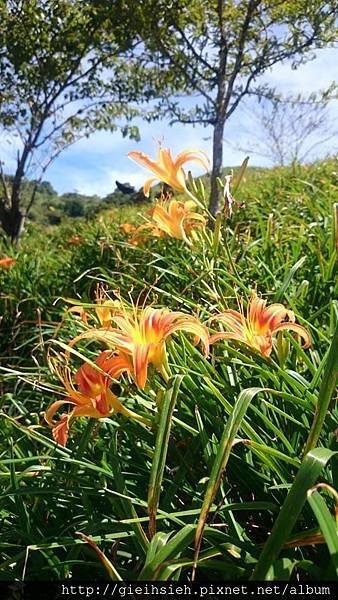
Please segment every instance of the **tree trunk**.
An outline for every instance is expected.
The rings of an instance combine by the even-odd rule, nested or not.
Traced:
[[[24,228],[25,219],[25,215],[23,215],[19,208],[15,207],[10,207],[8,208],[0,205],[0,222],[3,229],[7,236],[9,236],[13,244],[18,244],[19,240]]]
[[[221,178],[222,174],[223,160],[223,138],[225,121],[221,119],[214,124],[213,139],[213,159],[211,177],[211,189],[209,203],[209,209],[212,215],[215,216],[219,210],[220,202],[220,190],[217,182],[217,178]]]

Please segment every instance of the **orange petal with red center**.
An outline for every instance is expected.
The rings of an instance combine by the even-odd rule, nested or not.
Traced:
[[[196,337],[195,344],[201,341],[203,345],[204,354],[208,356],[209,350],[209,336],[208,331],[205,326],[196,319],[192,317],[187,317],[183,316],[177,323],[173,322],[167,329],[167,336],[179,330],[187,332],[192,334]],[[172,315],[168,315],[169,318]],[[180,314],[183,315],[183,313]]]
[[[295,322],[295,316],[293,311],[288,310],[281,304],[272,304],[266,308],[263,312],[262,319],[267,323],[270,330],[273,331],[280,323],[286,319],[288,319],[288,322]]]
[[[149,345],[135,344],[133,351],[133,359],[135,378],[137,385],[142,389],[144,389],[147,380],[148,360],[149,349]]]
[[[122,354],[112,355],[111,351],[108,350],[101,353],[97,359],[96,364],[112,378],[117,379],[125,372],[132,372],[132,365],[130,361],[126,355]]]
[[[92,396],[92,395],[96,396],[103,385],[103,377],[97,369],[97,371],[88,363],[84,363],[78,370],[75,375],[75,381],[78,386],[81,393],[88,397]]]
[[[247,320],[252,326],[255,330],[259,330],[259,329],[264,327],[265,323],[263,320],[263,316],[265,309],[266,304],[266,300],[261,299],[255,294],[253,294],[249,302],[247,309]]]
[[[240,341],[244,343],[248,343],[245,337],[244,336],[237,333],[231,332],[218,332],[220,333],[212,334],[209,339],[209,344],[211,345],[218,341],[223,339],[234,340]]]
[[[254,336],[252,341],[248,341],[247,343],[254,348],[260,352],[263,356],[268,357],[269,357],[272,351],[272,336],[270,331],[269,330],[266,334],[260,335],[256,335]]]
[[[219,320],[223,323],[229,327],[235,332],[245,337],[244,329],[245,327],[245,318],[243,314],[239,312],[232,309],[228,309],[223,313],[221,313],[212,318],[212,320]]]

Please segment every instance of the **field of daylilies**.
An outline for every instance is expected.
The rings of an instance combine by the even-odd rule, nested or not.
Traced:
[[[201,152],[183,151],[174,158],[168,149],[160,148],[156,161],[136,151],[129,157],[146,169],[144,191],[147,196],[153,183],[166,183],[172,191],[142,206],[105,210],[91,222],[69,222],[41,231],[31,223],[18,249],[2,241],[0,247],[0,580],[155,580],[206,581],[289,580],[322,581],[335,579],[338,572],[338,413],[335,396],[338,361],[337,251],[338,247],[338,165],[334,158],[308,166],[268,170],[239,168],[219,182],[223,195],[221,210],[215,218],[207,212],[208,176],[196,179],[185,173],[194,160],[208,170],[208,158]]]

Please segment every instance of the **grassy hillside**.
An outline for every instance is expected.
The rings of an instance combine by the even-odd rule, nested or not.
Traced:
[[[128,206],[103,210],[91,219],[66,219],[59,227],[30,223],[18,251],[1,242],[0,256],[16,257],[16,264],[0,271],[0,384],[1,388],[0,477],[3,484],[0,496],[1,539],[0,544],[0,578],[57,579],[73,576],[79,579],[108,578],[107,566],[76,532],[91,536],[123,579],[187,578],[192,570],[197,519],[214,476],[215,492],[199,555],[197,574],[203,580],[244,580],[252,576],[272,578],[333,579],[337,568],[334,518],[330,514],[336,502],[332,488],[337,486],[337,460],[329,453],[338,449],[335,433],[338,411],[322,381],[331,381],[337,369],[330,346],[338,320],[336,269],[338,230],[334,208],[338,187],[338,163],[333,159],[297,169],[249,170],[237,193],[233,219],[224,224],[220,238],[207,233],[190,246],[178,239],[153,237],[136,246],[120,228],[121,223],[143,223],[150,205]],[[166,382],[160,374],[150,370],[150,382],[143,391],[125,377],[119,392],[126,406],[152,422],[151,427],[117,413],[101,420],[75,419],[66,449],[56,445],[42,416],[48,407],[64,390],[48,365],[50,356],[64,352],[65,344],[85,329],[79,317],[69,313],[69,298],[92,310],[98,284],[126,298],[195,315],[214,332],[221,328],[209,319],[217,313],[247,303],[254,289],[270,303],[283,303],[312,336],[311,348],[303,349],[298,338],[289,333],[279,335],[270,358],[239,342],[224,339],[212,345],[210,357],[206,359],[190,335],[176,333],[168,344],[169,371],[183,379]],[[156,536],[150,541],[147,510],[149,478],[159,457],[160,433],[168,433],[163,478],[158,471],[155,480],[159,495]],[[326,493],[314,492],[309,502],[298,488],[292,490],[294,522],[289,532],[288,494],[298,472],[307,490],[320,481],[326,484]],[[302,464],[304,448],[317,411],[324,416],[314,454]],[[80,356],[93,361],[100,344],[81,340],[72,359],[78,368]],[[221,459],[228,443],[226,468],[216,487],[216,465]],[[163,416],[178,385],[179,391],[173,420]],[[223,430],[238,409],[239,431]],[[162,562],[150,558],[156,544],[163,550]]]

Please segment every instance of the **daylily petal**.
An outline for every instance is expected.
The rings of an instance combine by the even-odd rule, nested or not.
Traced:
[[[202,152],[191,150],[187,150],[179,153],[176,159],[173,158],[170,149],[159,147],[157,161],[152,160],[149,156],[143,153],[135,151],[128,153],[128,157],[150,170],[156,177],[155,181],[159,179],[181,193],[186,191],[186,176],[184,171],[182,165],[189,161],[200,162],[208,171],[209,165],[206,155]],[[150,179],[144,185],[144,194],[148,196],[150,187],[153,183],[155,179]]]
[[[158,178],[148,178],[143,185],[143,192],[145,197],[149,197],[150,192],[150,188],[158,181]]]
[[[61,400],[53,402],[51,405],[47,410],[44,415],[44,417],[46,421],[50,426],[54,426],[55,422],[53,420],[54,416],[61,406],[63,406],[66,404],[74,404],[71,400],[67,399],[63,400]]]
[[[160,147],[158,151],[158,163],[165,172],[169,173],[173,171],[174,169],[174,162],[171,153],[170,149]]]
[[[243,336],[237,333],[231,332],[218,332],[220,333],[212,334],[209,339],[209,344],[211,345],[220,340],[226,339],[231,340],[235,340],[239,341],[244,342]]]
[[[176,156],[175,163],[176,168],[181,166],[187,162],[198,162],[208,171],[210,167],[208,156],[203,151],[195,150],[186,150],[181,152]]]
[[[106,390],[104,390],[94,398],[92,399],[92,403],[94,407],[100,414],[100,415],[105,416],[109,414],[110,410],[110,408],[107,401]]]
[[[66,446],[68,440],[69,432],[69,420],[70,416],[66,414],[63,414],[58,422],[54,426],[52,430],[52,434],[55,442],[62,446]]]
[[[267,323],[270,330],[274,330],[276,326],[280,324],[283,320],[288,319],[288,322],[295,322],[295,316],[293,311],[288,310],[281,304],[272,304],[264,309],[261,319],[263,323]]]
[[[9,269],[12,265],[13,267],[16,263],[17,262],[15,258],[5,256],[7,257],[0,259],[0,268],[7,269]]]
[[[193,208],[195,208],[195,203],[187,202],[183,202],[173,199],[170,200],[157,202],[152,211],[152,218],[156,225],[168,235],[177,239],[182,239],[189,243],[186,233],[190,233],[193,228],[191,223],[195,220],[205,224],[205,217],[197,212],[193,212]]]
[[[148,360],[149,348],[150,350],[148,343],[147,345],[135,344],[133,351],[133,361],[136,384],[142,389],[144,389],[147,380]]]
[[[137,151],[129,152],[127,156],[132,160],[133,160],[145,168],[151,171],[155,174],[157,179],[162,179],[166,175],[164,170],[161,167],[158,162],[154,161],[147,155],[141,152]]]
[[[282,323],[276,327],[275,327],[274,331],[289,330],[291,330],[297,333],[304,341],[305,342],[303,346],[305,349],[311,346],[311,337],[307,331],[302,325],[295,323],[289,322],[285,322],[287,323]]]

